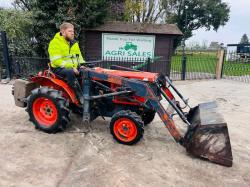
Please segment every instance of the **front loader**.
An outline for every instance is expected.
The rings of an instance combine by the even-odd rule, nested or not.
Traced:
[[[80,114],[84,122],[88,123],[99,117],[111,117],[110,127],[110,131],[115,140],[123,144],[132,145],[138,142],[143,136],[144,130],[144,126],[153,121],[155,114],[157,113],[176,142],[177,142],[186,148],[187,152],[195,156],[204,158],[221,165],[228,166],[232,166],[232,155],[230,142],[227,125],[221,116],[216,112],[216,104],[213,102],[200,104],[194,107],[190,107],[188,102],[176,88],[169,78],[157,73],[143,72],[119,66],[112,66],[111,70],[97,67],[91,68],[88,67],[81,69],[81,75],[79,81],[82,86],[84,101],[83,105],[80,105],[73,90],[71,89],[63,78],[56,75],[49,69],[36,75],[31,77],[28,81],[16,80],[13,92],[17,106],[25,107],[29,115],[30,119],[34,124],[36,128],[49,133],[54,133],[63,130],[67,127],[70,120],[70,111]],[[174,114],[177,114],[187,126],[187,131],[183,136],[178,130],[173,120]],[[161,103],[162,98],[168,101],[169,106],[166,110]],[[184,112],[183,108],[187,108],[188,112]],[[179,103],[184,103],[184,107]],[[176,98],[180,98],[179,102]]]

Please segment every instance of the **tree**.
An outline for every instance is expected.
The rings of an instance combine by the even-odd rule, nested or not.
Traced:
[[[52,1],[34,0],[17,0],[13,3],[18,7],[24,10],[31,10],[33,17],[33,24],[32,26],[33,34],[37,41],[36,47],[37,51],[40,56],[47,56],[47,50],[48,44],[54,35],[58,30],[59,27],[62,22],[66,21],[70,22],[74,24],[76,29],[76,36],[80,41],[80,46],[83,46],[84,42],[84,28],[89,28],[97,26],[104,23],[104,22],[108,17],[109,13],[108,9],[110,5],[110,2],[117,2],[113,0],[66,0],[56,0]]]
[[[205,28],[208,30],[212,29],[216,31],[220,28],[219,27],[224,25],[228,22],[230,9],[228,5],[220,0],[157,0],[155,1],[151,0],[126,0],[125,12],[125,16],[124,20],[132,22],[162,23],[176,24],[184,34],[183,38],[185,40],[193,35],[193,31],[201,28]]]
[[[249,40],[247,34],[244,34],[241,39],[240,44],[249,44]]]
[[[11,54],[18,55],[16,56],[21,56],[25,54],[32,54],[31,43],[31,39],[32,35],[31,34],[32,16],[30,12],[26,12],[18,10],[17,10],[0,9],[0,28],[7,33],[8,41]]]
[[[107,1],[109,2],[108,9],[108,19],[111,20],[119,21],[123,21],[125,16],[125,4],[126,0],[109,0],[111,1]]]
[[[221,44],[220,46],[219,42],[216,42],[212,41],[209,46],[209,49],[212,50],[217,50],[221,48]]]
[[[16,9],[20,9],[24,11],[31,11],[31,3],[35,2],[33,1],[35,0],[14,0],[12,4]]]
[[[134,22],[151,23],[162,22],[164,19],[164,15],[166,11],[164,7],[166,0],[126,0],[125,3],[125,11],[124,20],[130,22]]]
[[[205,28],[208,30],[212,29],[216,31],[218,30],[220,26],[224,26],[229,20],[229,15],[230,9],[228,5],[220,0],[191,0],[193,1],[185,0],[171,0],[166,4],[165,9],[167,10],[166,17],[166,23],[175,23],[180,29],[184,34],[184,39],[190,38],[193,34],[193,31],[201,28]]]

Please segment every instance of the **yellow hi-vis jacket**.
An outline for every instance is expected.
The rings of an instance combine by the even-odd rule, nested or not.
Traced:
[[[59,67],[68,69],[77,68],[77,67],[85,62],[83,58],[77,42],[71,42],[66,41],[64,37],[60,35],[60,32],[58,32],[50,42],[48,50],[51,63],[51,66],[54,68],[59,68]]]

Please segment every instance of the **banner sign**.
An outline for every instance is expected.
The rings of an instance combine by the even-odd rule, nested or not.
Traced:
[[[141,35],[123,34],[103,33],[102,36],[102,57],[105,58],[125,58],[129,60],[130,59],[142,59],[144,60],[148,58],[154,58],[155,39],[155,35]]]

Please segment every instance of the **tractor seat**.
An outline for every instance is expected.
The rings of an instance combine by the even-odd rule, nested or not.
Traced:
[[[59,79],[65,82],[67,82],[67,81],[66,77],[63,77],[59,75],[53,71],[53,68],[52,68],[50,63],[48,63],[48,70],[46,70],[44,74],[45,76]],[[81,81],[81,78],[79,77],[77,77],[78,81]]]
[[[46,75],[51,77],[60,79],[64,81],[66,81],[66,78],[63,77],[57,74],[52,70],[54,68],[52,68],[50,63],[48,63],[48,69]]]

